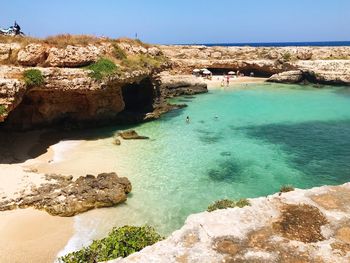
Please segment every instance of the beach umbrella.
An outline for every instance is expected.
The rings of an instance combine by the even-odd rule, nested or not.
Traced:
[[[199,70],[202,72],[207,71],[209,70],[205,68],[204,68]]]
[[[195,73],[199,73],[201,71],[198,69],[194,69],[193,72]]]
[[[233,71],[231,71],[227,73],[229,74],[227,75],[233,75],[237,74]]]
[[[204,75],[208,75],[213,74],[208,70],[204,70],[203,73]]]

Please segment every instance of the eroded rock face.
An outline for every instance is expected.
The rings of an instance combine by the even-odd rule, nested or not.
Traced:
[[[47,47],[41,44],[29,44],[23,49],[19,51],[17,58],[18,63],[25,66],[35,66],[45,61],[47,56]]]
[[[290,71],[287,75],[275,76],[270,80],[285,83],[298,83],[298,77],[296,74],[291,72],[300,70],[312,77],[307,80],[316,83],[336,84],[349,85],[350,81],[349,65],[350,61],[350,47],[216,47],[194,46],[160,46],[164,54],[171,60],[174,72],[190,74],[194,68],[208,68],[215,73],[220,74],[226,73],[231,70],[237,71],[238,70],[248,76],[252,71],[256,77],[270,77],[273,75],[285,72]],[[316,72],[315,79],[311,76]]]
[[[9,59],[12,53],[16,53],[21,47],[20,44],[16,43],[0,43],[0,62],[1,62],[5,61]]]
[[[69,45],[65,48],[58,48],[54,47],[50,48],[48,57],[45,63],[51,67],[78,67],[85,66],[91,63],[96,61],[110,50],[111,46],[107,44],[98,46],[90,45],[84,47],[78,46],[73,46]]]
[[[109,262],[147,262],[151,259],[156,262],[265,262],[350,262],[350,183],[340,186],[327,186],[306,190],[299,190],[250,200],[251,205],[243,208],[233,208],[202,213],[189,216],[184,226],[179,230],[175,232],[168,238],[126,258]]]
[[[52,182],[33,189],[31,193],[15,200],[8,200],[4,202],[0,202],[0,211],[9,210],[17,208],[21,208],[34,207],[34,208],[47,211],[49,214],[66,217],[72,216],[89,210],[94,208],[109,207],[125,201],[129,192],[131,192],[131,183],[126,177],[119,177],[114,173],[102,173],[96,177],[92,175],[88,175],[84,177],[80,177],[75,181],[70,177],[66,177],[58,175],[47,175],[46,178]]]
[[[163,93],[166,97],[171,97],[183,95],[192,95],[197,94],[204,93],[208,92],[207,85],[204,81],[194,76],[181,76],[172,75],[165,73],[160,75],[160,88]]]
[[[304,80],[304,76],[302,71],[301,70],[298,70],[294,71],[288,71],[273,75],[267,81],[271,82],[282,83],[291,83],[289,84],[299,83],[303,81]]]

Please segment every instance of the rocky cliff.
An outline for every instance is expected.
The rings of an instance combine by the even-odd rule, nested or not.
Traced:
[[[158,73],[169,67],[169,63],[159,48],[128,39],[118,40],[103,39],[88,37],[60,36],[46,40],[18,39],[18,43],[9,38],[0,39],[0,57],[0,120],[2,128],[17,129],[21,130],[53,125],[68,126],[96,125],[114,123],[128,123],[156,118],[173,107],[167,104],[166,99],[167,92],[163,92],[162,79]],[[34,85],[28,82],[25,75],[29,68],[37,70],[42,77],[43,81]],[[112,67],[113,72],[100,77],[104,70],[111,70],[107,67]],[[100,60],[108,60],[108,64],[104,61],[98,65]],[[205,86],[201,92],[207,91]],[[186,85],[193,85],[189,81]],[[34,80],[39,76],[34,76]]]
[[[326,186],[309,190],[297,190],[286,193],[279,193],[271,196],[258,198],[250,200],[251,205],[243,208],[232,208],[197,214],[189,216],[185,224],[180,230],[176,231],[168,238],[126,258],[112,261],[110,263],[133,262],[199,262],[203,263],[224,262],[335,262],[350,262],[350,183],[340,186]]]
[[[190,73],[195,68],[207,68],[215,74],[221,74],[226,73],[231,70],[239,71],[247,75],[253,72],[255,76],[268,77],[275,75],[270,81],[274,81],[290,83],[297,83],[307,81],[313,83],[350,85],[350,47],[217,47],[195,46],[159,46],[167,58],[169,58],[172,64],[174,72],[181,73]],[[278,78],[276,74],[283,73],[288,72]],[[297,78],[295,71],[299,72]]]

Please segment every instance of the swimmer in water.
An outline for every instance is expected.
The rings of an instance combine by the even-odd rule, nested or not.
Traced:
[[[186,118],[186,123],[190,123],[190,119],[188,115]]]

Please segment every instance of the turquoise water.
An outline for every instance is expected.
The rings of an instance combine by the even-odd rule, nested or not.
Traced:
[[[311,87],[273,84],[255,84],[232,90],[215,90],[203,95],[179,98],[175,101],[188,104],[187,108],[171,112],[159,120],[134,127],[139,134],[148,136],[152,139],[145,141],[130,141],[125,148],[111,146],[110,141],[101,147],[113,147],[113,153],[119,165],[128,167],[128,176],[133,186],[133,191],[125,204],[112,209],[106,209],[100,216],[82,215],[80,219],[83,225],[87,218],[95,220],[95,227],[108,231],[112,225],[135,224],[149,224],[155,226],[162,234],[169,234],[183,224],[188,215],[206,210],[207,206],[214,201],[223,198],[237,198],[265,196],[277,192],[281,185],[290,184],[299,188],[306,188],[327,184],[340,184],[350,180],[350,93],[345,87],[316,89]],[[190,116],[190,124],[185,123],[186,116]]]

